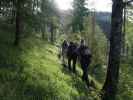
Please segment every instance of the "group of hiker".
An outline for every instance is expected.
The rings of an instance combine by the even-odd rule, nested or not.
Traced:
[[[64,40],[61,46],[61,48],[62,62],[64,66],[68,66],[68,68],[69,70],[74,72],[75,74],[76,72],[76,65],[77,61],[79,61],[81,68],[83,72],[82,79],[83,81],[87,82],[88,85],[89,83],[88,72],[88,68],[91,62],[91,59],[92,55],[90,50],[86,44],[85,45],[85,40],[82,39],[80,42],[80,44],[79,44],[75,42],[71,42],[73,41],[67,42],[69,41]],[[67,62],[64,60],[67,59]]]

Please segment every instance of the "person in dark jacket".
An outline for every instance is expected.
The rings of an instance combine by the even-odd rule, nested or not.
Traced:
[[[75,74],[76,70],[76,63],[78,54],[77,53],[77,44],[73,42],[70,42],[69,46],[68,47],[67,55],[68,59],[68,66],[69,70],[72,70]],[[72,64],[71,65],[71,63],[72,63]]]
[[[64,40],[61,47],[62,47],[61,50],[62,58],[62,62],[64,66],[66,65],[65,60],[66,54],[67,56],[68,43],[66,40]]]
[[[89,48],[85,45],[85,41],[83,40],[81,40],[81,43],[78,50],[79,54],[79,58],[82,70],[83,70],[82,80],[87,82],[87,85],[89,81],[88,74],[88,68],[91,62],[91,58],[92,56]]]

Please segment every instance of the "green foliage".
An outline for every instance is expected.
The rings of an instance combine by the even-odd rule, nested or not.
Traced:
[[[61,100],[82,100],[80,99],[89,100],[98,100],[99,98],[97,95],[101,87],[105,80],[107,67],[108,57],[108,42],[104,34],[96,22],[95,25],[95,31],[93,34],[92,27],[92,16],[88,16],[88,11],[86,7],[86,0],[74,0],[73,5],[74,8],[73,13],[72,23],[71,24],[73,28],[73,33],[65,34],[60,36],[56,34],[60,27],[60,22],[57,9],[54,4],[53,0],[21,0],[22,5],[21,14],[22,21],[21,25],[23,35],[22,33],[21,35],[26,38],[21,38],[21,42],[19,47],[12,46],[14,38],[14,31],[15,23],[9,23],[12,18],[15,19],[15,16],[11,15],[9,10],[8,12],[8,8],[12,9],[16,6],[13,3],[12,7],[10,4],[12,0],[2,0],[3,4],[8,4],[6,5],[0,5],[0,7],[5,8],[7,12],[2,11],[3,16],[0,19],[1,23],[0,28],[0,74],[0,100],[34,100],[32,99],[41,100],[45,99],[48,100],[58,99]],[[65,39],[79,43],[80,39],[82,38],[86,40],[87,44],[91,50],[93,56],[91,66],[89,66],[89,78],[94,81],[97,88],[95,89],[88,89],[85,83],[80,79],[82,72],[81,67],[77,67],[78,72],[77,75],[69,72],[67,68],[62,68],[60,61],[57,57],[58,52],[59,52],[57,47],[48,43],[47,41],[41,41],[40,37],[44,36],[43,40],[48,38],[47,37],[53,36],[54,42],[57,38],[56,45],[59,46],[62,42]],[[133,66],[133,33],[132,23],[128,22],[127,21],[126,42],[127,52],[127,56],[126,61],[121,63],[120,77],[120,81],[118,87],[117,100],[133,100],[133,80],[132,76]]]
[[[96,22],[92,22],[93,20],[92,21],[92,16],[88,16],[90,17],[86,17],[84,21],[84,25],[85,29],[84,32],[81,33],[82,39],[83,37],[86,41],[88,45],[91,50],[93,58],[92,56],[92,62],[90,67],[90,71],[92,75],[94,75],[95,78],[102,83],[104,82],[106,74],[107,59],[108,53],[108,44],[107,39],[105,35],[100,28]],[[95,26],[92,26],[92,23],[95,23]],[[95,27],[95,28],[94,32],[93,29],[92,31],[93,27]]]
[[[126,35],[125,33],[126,37],[125,45],[127,49],[127,55],[129,59],[128,58],[130,64],[131,62],[132,64],[133,54],[133,37],[132,39],[133,35],[132,33],[133,31],[132,25],[133,25],[131,22],[127,22],[126,25]]]
[[[125,44],[126,48],[127,48],[126,53],[127,54],[124,60],[124,62],[121,62],[120,78],[118,88],[119,92],[118,90],[118,94],[117,96],[118,100],[132,100],[133,98],[133,89],[132,91],[133,85],[133,77],[132,79],[133,74],[132,73],[133,69],[132,65],[133,65],[132,61],[133,59],[133,50],[132,52],[133,48],[132,50],[133,46],[133,39],[132,41],[133,36],[132,32],[133,30],[132,25],[133,25],[132,23],[127,21],[126,24],[126,42],[125,40],[126,46]]]
[[[118,99],[119,100],[128,100],[126,99],[131,100],[133,99],[133,89],[132,91],[133,86],[133,82],[132,79],[133,81],[132,76],[133,74],[132,73],[133,69],[131,65],[129,64],[121,64],[120,77],[119,85],[118,86],[118,90],[119,90],[117,95]]]
[[[22,39],[20,44],[17,48],[11,45],[13,38],[13,34],[9,33],[0,32],[0,49],[1,47],[0,51],[0,99],[3,100],[31,100],[35,99],[44,100],[44,99],[49,100],[57,99],[62,100],[75,100],[83,98],[83,99],[92,100],[98,98],[96,95],[98,91],[94,89],[95,90],[88,90],[85,83],[81,81],[81,74],[80,72],[80,76],[78,76],[69,72],[68,70],[63,68],[60,63],[59,59],[57,58],[58,48],[52,45],[47,42],[41,41],[39,38],[35,37],[30,37]]]
[[[16,20],[16,16],[18,8],[18,7],[21,8],[18,10],[22,13],[20,13],[19,22],[21,29],[20,27],[20,32],[19,37],[26,37],[32,35],[35,33],[42,33],[42,38],[49,38],[46,36],[48,35],[43,33],[48,33],[49,29],[52,29],[52,27],[55,34],[56,36],[56,30],[59,29],[60,22],[59,21],[58,9],[55,6],[55,2],[52,0],[2,0],[0,4],[0,7],[1,10],[0,15],[1,13],[0,22],[2,18],[6,20],[4,21],[7,25],[10,22],[15,27]],[[17,5],[18,1],[20,5],[20,7]],[[9,22],[8,23],[5,21],[8,21],[9,19]],[[5,10],[1,9],[2,8],[6,9]],[[13,28],[14,30],[16,29],[14,28]],[[35,34],[33,35],[37,35]]]
[[[73,13],[72,24],[71,22],[72,26],[72,29],[74,33],[78,32],[82,32],[84,29],[83,22],[84,24],[84,17],[88,15],[88,9],[86,7],[86,0],[74,0],[73,3]]]

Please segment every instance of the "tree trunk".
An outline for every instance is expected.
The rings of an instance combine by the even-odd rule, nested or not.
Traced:
[[[11,23],[12,25],[15,21],[15,15],[16,17],[15,8],[15,1],[14,0],[12,1],[12,5],[11,16]]]
[[[41,25],[43,26],[42,29],[42,39],[45,40],[46,27],[46,24],[43,24],[45,25]]]
[[[20,32],[20,19],[21,21],[20,14],[21,4],[20,0],[17,0],[16,9],[16,27],[15,38],[14,45],[18,45],[19,44]]]
[[[123,9],[123,1],[121,0],[113,0],[112,16],[111,31],[110,45],[109,60],[108,64],[107,75],[106,80],[103,87],[103,93],[104,93],[102,97],[102,100],[115,100],[117,91],[117,87],[119,79],[119,74],[120,60],[121,54],[122,38],[122,25]]]
[[[54,27],[51,23],[51,30],[50,28],[51,34],[51,38],[50,36],[51,40],[50,38],[52,44],[53,42],[54,44]]]
[[[46,32],[42,31],[42,40],[45,40],[45,33]]]
[[[35,6],[35,0],[33,0],[32,5],[32,10],[34,14]]]

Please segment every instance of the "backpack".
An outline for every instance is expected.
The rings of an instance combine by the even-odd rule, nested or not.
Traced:
[[[63,42],[62,47],[64,49],[66,49],[68,46],[67,42]]]
[[[90,48],[85,48],[84,53],[84,55],[91,55],[91,53],[89,49]]]
[[[80,55],[82,56],[86,56],[91,55],[90,49],[86,46],[82,46],[80,49]]]

